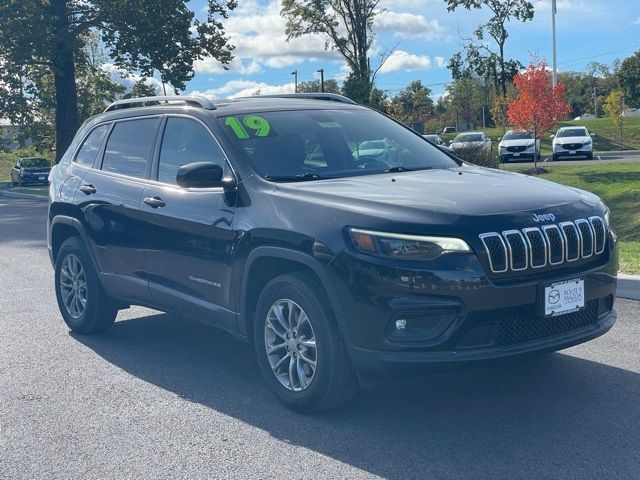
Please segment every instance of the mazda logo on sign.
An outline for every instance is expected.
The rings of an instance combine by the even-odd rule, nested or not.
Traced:
[[[554,289],[548,293],[548,302],[550,305],[554,305],[558,303],[560,300],[560,293],[558,290]]]

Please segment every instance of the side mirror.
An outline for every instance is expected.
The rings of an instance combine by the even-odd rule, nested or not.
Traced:
[[[552,134],[551,133],[550,138],[555,138],[555,136],[556,135]]]
[[[590,133],[590,136],[593,137],[596,135],[594,133]]]
[[[206,188],[229,187],[233,184],[233,180],[223,179],[223,168],[216,164],[211,162],[195,162],[182,166],[178,171],[176,177],[176,182],[180,187],[187,188]]]
[[[498,139],[496,140],[501,141],[503,137],[498,137]]]

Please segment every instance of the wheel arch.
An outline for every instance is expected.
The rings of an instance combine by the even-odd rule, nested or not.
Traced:
[[[73,236],[79,236],[89,251],[90,257],[96,272],[99,272],[98,266],[91,250],[87,232],[81,222],[77,218],[65,215],[55,215],[51,221],[50,230],[50,253],[52,264],[55,264],[59,250],[64,241]]]
[[[343,325],[344,320],[337,296],[322,263],[313,257],[305,253],[280,247],[262,246],[254,249],[247,258],[242,278],[238,324],[238,331],[252,343],[253,339],[253,330],[254,310],[261,292],[265,285],[274,278],[287,273],[305,271],[313,275],[326,293],[340,330],[346,341],[347,329]]]

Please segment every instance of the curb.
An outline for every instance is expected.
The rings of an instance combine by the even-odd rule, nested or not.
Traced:
[[[619,273],[617,283],[617,297],[622,298],[636,300],[640,300],[640,276],[621,273]]]

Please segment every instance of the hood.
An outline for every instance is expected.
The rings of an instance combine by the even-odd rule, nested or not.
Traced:
[[[481,141],[475,141],[473,142],[454,142],[450,145],[452,149],[453,148],[470,148],[484,146],[485,142]]]
[[[603,208],[598,196],[537,178],[508,172],[465,165],[459,168],[351,177],[342,179],[280,184],[276,187],[282,194],[296,196],[298,201],[307,201],[319,206],[326,206],[383,219],[413,224],[437,223],[450,225],[470,222],[483,224],[481,228],[487,228],[485,218],[492,216],[503,217],[505,223],[532,223],[532,213],[541,214],[552,213],[558,222],[578,218],[582,215],[594,215],[594,210]]]
[[[512,146],[529,146],[529,145],[533,146],[535,140],[531,139],[509,139],[507,140],[502,140],[499,144],[499,146],[505,147]]]
[[[51,167],[22,167],[21,170],[22,170],[29,173],[48,173],[51,171]]]
[[[570,137],[556,137],[553,139],[553,143],[556,144],[583,143],[587,143],[586,142],[591,140],[591,136],[574,136]]]

